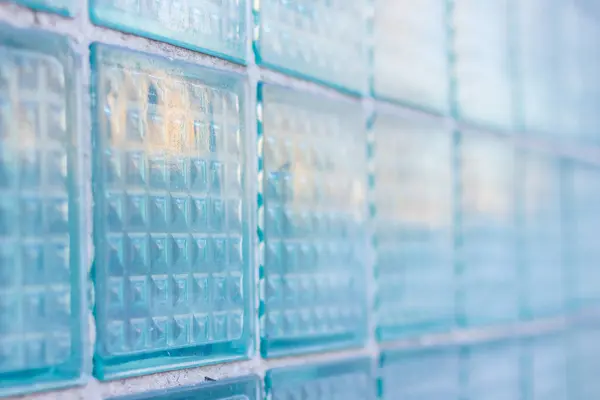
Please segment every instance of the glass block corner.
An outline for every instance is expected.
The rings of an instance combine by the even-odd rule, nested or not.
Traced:
[[[192,1],[178,0],[127,1],[109,0],[90,0],[89,9],[92,22],[99,25],[169,43],[174,45],[209,54],[242,64],[246,64],[247,35],[246,22],[247,18],[246,7],[246,0],[196,0]]]
[[[10,0],[23,6],[37,10],[42,11],[55,13],[60,15],[72,17],[79,11],[78,2],[75,0]]]
[[[256,199],[248,182],[248,153],[245,115],[247,84],[242,76],[99,44],[92,44],[92,95],[94,99],[93,172],[95,266],[93,278],[95,283],[97,339],[94,374],[101,380],[247,358],[254,348],[253,287],[253,233],[250,208]]]
[[[274,400],[283,400],[301,398],[320,400],[336,399],[355,400],[375,400],[376,394],[375,381],[373,371],[373,361],[368,358],[359,358],[327,363],[287,367],[268,370],[265,377],[265,390],[267,398]]]
[[[261,326],[261,353],[267,357],[322,351],[337,348],[360,346],[366,340],[367,320],[365,269],[367,241],[365,230],[367,211],[366,195],[367,185],[366,136],[361,106],[358,101],[335,100],[270,84],[260,84],[258,92],[259,214],[259,243],[262,262],[260,322]]]
[[[382,341],[397,339],[406,336],[450,330],[455,326],[455,294],[453,176],[454,167],[453,146],[453,135],[444,120],[411,115],[396,115],[377,113],[370,131],[370,137],[372,141],[371,162],[373,166],[372,185],[372,200],[377,292],[375,306],[375,316],[377,323],[377,338]]]
[[[79,62],[67,38],[43,31],[19,29],[0,23],[0,383],[0,396],[50,389],[81,383],[85,374],[86,312],[85,295],[85,255],[79,250],[86,247],[82,240],[79,214],[81,181],[78,175],[79,158],[78,154],[79,132],[76,101],[79,96]]]
[[[355,94],[367,94],[369,90],[371,50],[368,39],[371,35],[372,16],[373,12],[370,0],[289,1],[285,0],[264,0],[254,2],[254,17],[256,25],[254,32],[254,51],[258,64],[293,75],[327,85],[343,91]]]
[[[205,382],[200,384],[156,391],[112,398],[111,400],[212,400],[263,400],[262,393],[261,383],[258,377],[254,376],[246,376],[244,377]]]

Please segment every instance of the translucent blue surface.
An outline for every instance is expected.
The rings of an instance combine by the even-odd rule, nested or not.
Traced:
[[[351,359],[324,364],[318,364],[272,369],[267,372],[265,378],[265,389],[267,397],[272,400],[304,399],[311,400],[328,400],[333,399],[356,400],[374,400],[376,396],[375,383],[373,372],[372,360],[367,358]]]
[[[82,297],[84,268],[80,259],[80,230],[78,214],[80,181],[78,177],[76,97],[78,89],[76,59],[66,38],[40,31],[14,29],[0,23],[0,383],[0,395],[45,389],[76,383],[83,372],[83,324],[85,308]]]
[[[468,325],[482,325],[512,322],[519,318],[519,307],[518,272],[516,254],[516,236],[515,181],[514,150],[510,141],[506,138],[478,132],[467,132],[462,134],[459,146],[460,224],[458,258],[459,256],[460,303],[462,322]]]
[[[259,234],[263,262],[261,298],[261,351],[266,357],[360,345],[366,338],[367,325],[365,253],[366,249],[365,225],[367,213],[366,194],[366,136],[360,104],[356,102],[334,100],[273,85],[260,85],[259,90],[259,151],[263,168],[259,172]]]
[[[380,399],[385,400],[436,400],[443,399],[450,400],[459,398],[460,390],[460,356],[459,348],[452,348],[443,348],[397,351],[386,351],[381,354],[379,369],[379,381]]]
[[[524,382],[526,382],[526,394],[523,398],[530,400],[553,399],[557,400],[578,399],[584,399],[580,397],[569,397],[567,382],[568,360],[566,341],[562,333],[550,336],[535,338],[528,342],[526,351],[527,357],[527,369],[528,373],[524,376]]]
[[[297,1],[281,0],[263,0],[254,2],[254,15],[258,26],[255,28],[254,47],[257,63],[265,66],[352,92],[366,94],[369,88],[370,66],[370,50],[369,42],[372,6],[369,0],[330,0],[324,1],[302,0]]]
[[[449,57],[447,5],[447,0],[375,0],[374,40],[373,57],[373,88],[376,96],[395,100],[447,114],[450,109],[450,81],[448,61]]]
[[[73,16],[78,9],[78,2],[75,0],[10,0],[16,3],[37,10],[57,13],[61,15],[68,16]]]
[[[453,254],[453,179],[452,134],[444,125],[444,121],[410,116],[403,117],[378,114],[372,127],[374,179],[373,198],[375,214],[374,221],[375,234],[377,293],[376,307],[377,335],[380,340],[387,340],[406,335],[450,329],[455,324],[455,277]]]
[[[247,38],[246,25],[246,0],[128,0],[124,1],[114,0],[90,0],[90,17],[93,23],[142,36],[222,57],[238,63],[245,63]]]
[[[95,362],[95,375],[103,379],[245,358],[253,347],[252,287],[253,267],[250,204],[255,202],[247,181],[246,131],[244,115],[246,85],[243,77],[108,46],[92,45],[94,111],[93,156],[95,269],[96,321],[98,338]]]
[[[586,325],[577,326],[573,328],[568,338],[568,354],[569,360],[568,369],[569,399],[595,399],[600,398],[600,379],[598,379],[598,372],[600,369],[600,347],[597,340],[600,336],[600,326],[597,321]]]

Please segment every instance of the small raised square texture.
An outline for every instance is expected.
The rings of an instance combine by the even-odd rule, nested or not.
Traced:
[[[255,201],[247,183],[246,131],[244,117],[246,85],[243,77],[193,65],[94,43],[92,50],[94,114],[93,182],[95,230],[95,282],[97,339],[95,373],[100,380],[246,358],[253,347],[253,273],[252,239],[248,208]]]
[[[373,11],[369,0],[330,0],[324,1],[302,0],[263,0],[254,2],[255,19],[258,25],[255,29],[254,48],[258,64],[325,84],[354,93],[365,94],[369,91],[370,29]]]
[[[382,400],[393,400],[397,399],[410,400],[435,400],[439,399],[458,400],[460,392],[460,352],[458,348],[450,347],[414,350],[395,350],[383,352],[380,357],[379,372],[379,395]]]
[[[524,376],[524,381],[526,384],[526,394],[523,398],[535,400],[546,399],[566,400],[571,398],[568,394],[567,375],[568,369],[565,337],[561,333],[550,336],[539,337],[529,340],[526,349],[527,359],[526,357],[527,372]],[[575,398],[584,398],[582,397],[572,397]]]
[[[73,16],[77,9],[77,0],[10,0],[18,4],[37,10],[56,13],[65,16]]]
[[[444,125],[442,120],[407,115],[401,116],[378,114],[372,128],[373,199],[377,294],[375,309],[377,325],[377,336],[379,340],[391,340],[404,336],[451,329],[455,321],[455,298],[453,246],[454,225],[453,194],[453,177],[452,134]]]
[[[194,385],[175,388],[126,396],[116,397],[111,400],[262,400],[261,381],[255,376],[248,376],[244,377],[214,381]]]
[[[366,339],[367,319],[365,271],[366,243],[365,226],[367,213],[366,194],[367,167],[365,126],[359,102],[331,99],[273,85],[261,84],[258,89],[259,153],[262,158],[262,169],[259,173],[259,233],[262,260],[261,303],[261,353],[267,357],[362,345]]]
[[[0,396],[42,390],[75,384],[81,381],[84,365],[84,321],[87,322],[86,307],[83,294],[85,281],[80,250],[88,247],[80,241],[79,209],[78,146],[76,101],[79,97],[77,61],[66,38],[43,31],[16,29],[0,23]]]
[[[373,78],[374,92],[377,97],[390,99],[445,114],[450,112],[450,81],[448,60],[449,56],[448,35],[447,0],[375,0],[373,64],[374,71]]]
[[[305,365],[272,369],[267,372],[265,378],[265,389],[267,398],[274,400],[302,399],[317,400],[342,399],[347,400],[374,400],[376,396],[375,379],[373,372],[373,361],[368,358],[360,358],[321,364]]]
[[[460,262],[458,276],[460,281],[459,304],[461,324],[468,326],[507,323],[519,319],[520,306],[518,285],[516,249],[517,242],[515,225],[516,219],[514,169],[514,151],[512,143],[506,137],[470,131],[462,134],[459,146],[459,159],[460,171],[458,176],[460,191],[459,214],[460,222],[458,256]]]
[[[246,22],[246,0],[118,0],[90,0],[90,17],[93,23],[111,28],[165,42],[178,46],[206,53],[244,64],[246,60],[246,45],[247,41]]]
[[[460,119],[486,126],[509,128],[515,125],[514,80],[509,37],[510,27],[509,18],[510,14],[509,5],[510,0],[483,1],[471,0],[454,0],[452,16],[455,90],[455,111]]]

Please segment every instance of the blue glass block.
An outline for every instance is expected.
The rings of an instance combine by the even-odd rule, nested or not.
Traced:
[[[78,2],[75,0],[10,0],[18,4],[37,10],[56,13],[65,16],[73,16],[78,10]]]
[[[81,383],[84,370],[84,339],[87,320],[85,300],[83,295],[85,276],[80,248],[86,248],[80,242],[78,156],[78,130],[76,100],[78,96],[78,61],[66,38],[43,31],[16,29],[0,23],[0,395],[42,390]]]
[[[523,398],[530,400],[552,399],[561,400],[566,400],[570,398],[568,395],[567,374],[568,368],[565,337],[561,334],[555,334],[551,336],[539,337],[530,340],[527,344],[526,352],[527,358],[527,373],[524,377],[526,388],[526,394]]]
[[[458,178],[460,190],[460,210],[459,255],[460,303],[462,323],[468,326],[507,323],[519,319],[519,287],[516,251],[517,244],[516,233],[515,181],[514,151],[511,143],[507,138],[478,132],[464,132],[459,145],[459,154],[460,172]]]
[[[95,280],[97,340],[95,364],[95,376],[106,379],[244,358],[253,350],[253,270],[249,208],[255,197],[247,184],[246,128],[244,118],[246,85],[244,77],[94,43],[92,50],[94,113],[93,183],[95,230]]]
[[[450,112],[450,81],[448,59],[449,49],[447,7],[447,0],[375,0],[374,42],[373,55],[373,87],[375,96],[394,100],[446,114]]]
[[[371,50],[368,39],[372,22],[372,6],[369,0],[332,0],[324,1],[302,0],[263,0],[254,2],[255,29],[254,46],[257,64],[332,86],[351,93],[364,94],[368,93],[370,69],[369,64]]]
[[[583,325],[574,326],[569,334],[568,341],[568,371],[569,399],[595,399],[600,398],[600,381],[598,378],[598,372],[600,369],[600,346],[598,345],[600,336],[600,327],[597,320]]]
[[[311,400],[326,400],[333,399],[356,400],[372,400],[376,399],[375,380],[373,373],[372,360],[368,358],[360,358],[328,363],[288,367],[268,370],[265,377],[265,389],[267,398],[274,400],[302,399]]]
[[[455,325],[455,275],[453,255],[454,216],[453,203],[453,175],[452,134],[444,125],[443,121],[434,119],[378,114],[372,127],[374,179],[373,195],[376,262],[377,296],[376,307],[377,335],[379,340],[391,340],[403,336],[450,329]]]
[[[124,0],[90,0],[90,17],[93,23],[111,28],[165,42],[193,50],[200,51],[245,65],[247,36],[246,27],[246,0]]]
[[[261,84],[259,88],[259,151],[262,167],[259,173],[259,234],[262,259],[261,304],[261,353],[267,357],[361,345],[365,341],[367,328],[365,271],[366,245],[365,223],[367,215],[366,192],[367,188],[366,137],[361,108],[359,102],[334,100],[277,86]]]
[[[248,376],[246,377],[207,382],[200,384],[157,391],[113,398],[113,400],[262,400],[261,381],[255,376]]]
[[[515,105],[514,76],[510,48],[510,38],[511,26],[509,4],[511,0],[484,1],[454,0],[452,17],[455,91],[455,110],[459,119],[487,126],[509,128],[515,125]]]
[[[383,352],[380,357],[379,374],[379,381],[380,399],[385,400],[437,400],[441,399],[458,400],[460,393],[460,352],[458,348],[443,348],[408,350],[395,350]]]

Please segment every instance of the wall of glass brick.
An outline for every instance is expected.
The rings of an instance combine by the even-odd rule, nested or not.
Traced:
[[[253,0],[0,0],[0,397],[42,399],[544,399],[596,400],[600,395],[597,373],[600,369],[600,249],[595,238],[600,225],[600,91],[600,8],[592,0]]]

